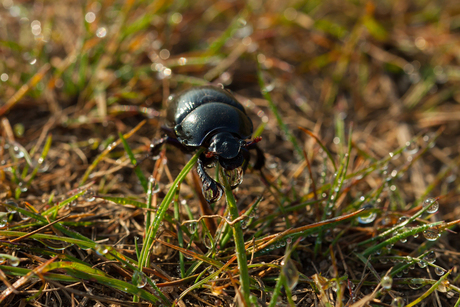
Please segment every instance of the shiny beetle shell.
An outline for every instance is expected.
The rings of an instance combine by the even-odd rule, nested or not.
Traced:
[[[227,91],[219,88],[208,86],[202,86],[204,87],[192,88],[176,95],[170,97],[167,112],[167,119],[174,129],[177,138],[183,145],[193,147],[206,146],[207,137],[220,131],[230,133],[242,140],[249,138],[252,134],[253,130],[253,126],[252,122],[247,115],[243,106]]]

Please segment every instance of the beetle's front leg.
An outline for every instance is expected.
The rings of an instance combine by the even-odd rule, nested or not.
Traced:
[[[202,191],[203,195],[208,202],[213,203],[218,201],[222,197],[223,193],[223,187],[209,176],[205,170],[205,166],[203,161],[207,158],[200,156],[198,160],[197,167],[197,172],[202,182]]]

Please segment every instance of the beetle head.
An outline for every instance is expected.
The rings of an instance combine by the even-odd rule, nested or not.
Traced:
[[[210,156],[218,156],[219,162],[224,169],[231,170],[241,166],[243,164],[244,158],[240,150],[244,142],[236,138],[231,134],[227,132],[218,132],[211,138],[209,147],[208,148]]]

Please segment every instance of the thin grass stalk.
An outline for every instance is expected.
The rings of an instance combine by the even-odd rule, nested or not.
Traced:
[[[147,263],[148,253],[153,244],[156,234],[161,223],[168,208],[172,201],[179,184],[181,182],[185,179],[186,176],[191,170],[197,161],[199,156],[205,149],[200,149],[190,160],[184,167],[180,173],[174,181],[172,186],[159,206],[153,221],[146,233],[145,240],[141,253],[141,256],[139,260],[139,269],[141,270]]]
[[[242,299],[245,303],[249,302],[250,293],[249,270],[248,272],[245,244],[243,234],[240,221],[232,226],[236,249],[236,253],[240,277],[241,288],[243,295]],[[222,181],[224,185],[227,204],[230,213],[233,220],[237,219],[239,215],[238,209],[229,183],[226,174],[222,171],[221,173]]]
[[[184,243],[183,234],[180,222],[180,213],[179,198],[178,189],[175,194],[174,205],[174,218],[176,222],[176,231],[178,239],[178,243],[179,247],[184,248]],[[185,259],[184,254],[180,252],[179,255],[179,261],[181,278],[184,278],[186,270],[185,269]]]

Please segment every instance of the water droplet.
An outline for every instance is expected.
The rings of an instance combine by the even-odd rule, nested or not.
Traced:
[[[402,243],[406,243],[408,239],[407,240],[407,236],[406,238],[401,238],[400,241]]]
[[[384,276],[381,281],[381,284],[383,288],[387,290],[391,289],[393,280],[391,276]]]
[[[27,192],[28,190],[27,184],[21,181],[18,185],[21,192]]]
[[[193,221],[194,222],[189,222],[187,225],[187,227],[190,233],[193,234],[197,231],[197,222]]]
[[[237,186],[240,185],[243,180],[243,170],[240,166],[239,168],[235,168],[234,170],[224,170],[225,175],[226,175],[230,185],[231,185],[232,188]]]
[[[209,236],[205,236],[204,240],[204,244],[208,249],[212,249],[213,245],[213,243]]]
[[[410,141],[412,142],[406,142],[406,146],[404,150],[409,154],[413,154],[412,155],[418,152],[419,150],[419,148],[416,142],[414,141]]]
[[[398,220],[397,224],[401,224],[407,221],[409,218],[405,216],[401,216]]]
[[[19,265],[20,261],[21,260],[17,257],[9,257],[8,260],[8,262],[11,266],[16,267]]]
[[[6,226],[8,222],[8,213],[6,212],[0,212],[0,228],[2,228]]]
[[[295,288],[298,282],[299,278],[299,273],[294,263],[291,259],[288,259],[284,264],[282,268],[283,273],[285,276],[287,285],[291,290]]]
[[[429,241],[433,241],[437,240],[440,236],[440,231],[436,228],[432,228],[425,230],[423,233],[424,237]]]
[[[222,188],[220,185],[216,185],[216,188],[214,189],[209,185],[204,184],[202,188],[202,193],[204,197],[207,201],[212,203],[220,200],[223,194],[224,193]]]
[[[15,145],[12,148],[13,154],[16,158],[21,159],[19,158],[24,158],[25,154],[24,153],[19,146]]]
[[[420,268],[424,268],[428,265],[427,264],[425,261],[421,260],[417,263]]]
[[[397,298],[394,298],[391,304],[392,307],[404,307],[405,305],[404,299],[400,297],[395,297]]]
[[[435,270],[434,270],[436,274],[436,275],[440,276],[444,275],[445,271],[443,268],[439,267],[435,267]]]
[[[435,213],[438,211],[439,207],[439,203],[436,199],[432,198],[428,198],[424,201],[423,206],[424,208],[429,207],[426,211],[426,212],[432,214],[430,213]]]
[[[372,210],[374,205],[368,204],[361,207],[363,209],[369,210],[361,214],[357,219],[359,223],[363,224],[367,224],[371,223],[376,219],[377,215],[375,212],[370,211],[371,208]]]
[[[104,245],[101,245],[97,244],[95,248],[94,248],[97,254],[101,256],[102,256],[108,253],[109,251],[109,247]]]
[[[147,276],[142,272],[137,270],[135,271],[134,272],[132,278],[132,284],[136,286],[138,288],[144,288],[147,283]]]
[[[84,196],[82,196],[85,201],[91,202],[95,200],[96,199],[94,190],[90,188],[90,189],[87,190],[83,195]]]
[[[436,253],[434,251],[430,251],[428,254],[423,257],[423,260],[427,262],[432,264],[433,263],[436,261]]]
[[[6,210],[11,214],[15,214],[17,212],[16,207],[18,207],[18,205],[15,201],[11,200],[8,200],[4,203],[10,206],[6,206]]]
[[[409,283],[409,287],[414,290],[420,289],[424,284],[423,280],[420,278],[412,278]]]

